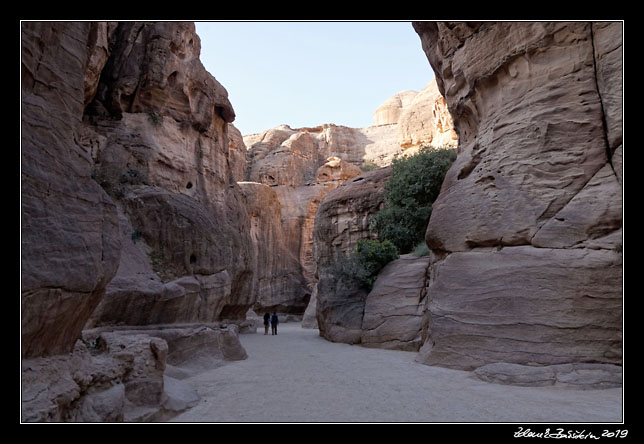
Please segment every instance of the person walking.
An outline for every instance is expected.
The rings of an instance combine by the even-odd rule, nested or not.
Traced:
[[[273,312],[271,319],[272,335],[277,335],[277,325],[279,324],[279,320],[277,315],[276,312]]]
[[[269,323],[271,317],[269,312],[266,312],[263,318],[264,322],[265,331],[265,335],[268,335]]]

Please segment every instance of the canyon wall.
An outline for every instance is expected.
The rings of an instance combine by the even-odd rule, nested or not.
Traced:
[[[353,128],[332,124],[324,124],[316,127],[296,128],[283,125],[255,134],[243,136],[243,141],[248,149],[246,180],[270,186],[277,194],[282,212],[281,221],[288,251],[273,254],[285,257],[299,257],[301,269],[299,273],[307,284],[280,293],[294,295],[300,289],[300,303],[296,302],[297,297],[289,297],[292,312],[303,313],[302,301],[311,300],[307,325],[312,328],[317,326],[315,311],[317,279],[313,229],[318,208],[325,196],[346,181],[361,174],[360,170],[388,166],[395,158],[414,153],[422,145],[455,147],[457,140],[447,108],[433,78],[420,92],[406,91],[395,94],[373,112],[374,125],[362,128]],[[265,288],[254,309],[258,312],[278,306],[286,312],[285,298],[279,296],[280,292]],[[291,265],[281,264],[291,277],[296,277],[298,272],[289,259]],[[265,224],[267,230],[274,229]],[[294,284],[301,279],[295,278]]]
[[[468,370],[485,366],[507,378],[514,366],[599,365],[621,365],[622,359],[622,96],[622,23],[556,22],[451,23],[419,22],[414,24],[453,119],[459,142],[457,159],[447,174],[427,228],[426,241],[433,253],[430,276],[427,337],[418,359],[424,363]]]
[[[184,371],[177,368],[206,349],[208,365],[221,365],[223,361],[246,358],[234,326],[216,322],[227,318],[242,319],[254,302],[256,275],[251,227],[245,196],[236,181],[246,165],[242,139],[231,125],[235,115],[224,88],[206,71],[199,60],[200,42],[192,23],[25,22],[21,24],[22,88],[22,122],[21,331],[23,420],[30,421],[98,421],[149,420],[186,407],[199,398],[179,380]],[[186,348],[196,352],[185,357]],[[166,370],[174,365],[172,376]]]
[[[353,280],[347,278],[342,272],[345,265],[343,259],[351,254],[360,240],[375,239],[376,235],[369,230],[369,217],[379,210],[384,204],[384,185],[391,176],[391,166],[371,171],[344,183],[325,197],[319,207],[315,219],[313,238],[317,280],[315,287],[317,325],[323,338],[336,342],[360,343],[362,335],[362,321],[365,303],[368,292]]]

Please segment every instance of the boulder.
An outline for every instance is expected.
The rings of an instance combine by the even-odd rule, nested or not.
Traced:
[[[71,354],[26,359],[22,360],[22,421],[27,422],[120,422],[126,420],[132,411],[143,409],[152,412],[159,412],[164,390],[163,374],[165,369],[168,348],[164,340],[144,335],[122,335],[111,333],[105,333],[90,340],[79,340]]]
[[[380,271],[371,291],[366,298],[362,323],[361,345],[371,347],[411,351],[419,351],[423,341],[422,337],[426,299],[427,270],[429,265],[429,257],[417,257],[412,254],[406,254],[388,264]]]

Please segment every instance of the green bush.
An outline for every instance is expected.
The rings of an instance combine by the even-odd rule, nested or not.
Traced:
[[[376,240],[361,240],[358,241],[356,250],[353,255],[354,260],[357,265],[362,268],[363,272],[358,274],[359,280],[364,288],[371,290],[378,274],[385,265],[399,257],[397,251],[396,246],[389,240],[380,241]]]
[[[424,237],[425,232],[431,213],[432,204],[438,196],[446,173],[456,157],[455,149],[431,149],[427,147],[422,147],[416,155],[394,160],[392,164],[392,177],[385,185],[385,207],[371,218],[370,227],[377,234],[379,239],[392,241],[401,254],[410,252]]]
[[[385,265],[399,257],[395,245],[389,240],[382,241],[374,240],[359,240],[356,249],[351,255],[342,257],[338,259],[331,265],[330,272],[335,276],[337,280],[354,285],[370,291],[377,278],[378,274]]]

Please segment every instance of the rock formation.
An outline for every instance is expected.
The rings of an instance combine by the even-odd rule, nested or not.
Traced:
[[[279,198],[273,187],[254,182],[238,182],[244,194],[251,221],[251,237],[253,241],[256,276],[256,286],[254,290],[255,310],[263,314],[264,311],[277,311],[281,313],[297,312],[302,313],[308,304],[310,293],[303,275],[299,259],[290,249],[287,239],[288,233],[282,228],[282,211]]]
[[[200,43],[193,24],[175,22],[148,23],[23,22],[21,26],[22,84],[22,129],[21,332],[23,420],[28,421],[99,421],[150,420],[184,408],[195,402],[196,393],[165,372],[166,361],[184,365],[179,357],[186,347],[203,348],[220,363],[246,357],[237,337],[237,328],[216,322],[225,318],[241,319],[254,302],[253,284],[256,275],[250,231],[251,225],[244,195],[236,182],[246,165],[241,136],[231,125],[235,115],[224,88],[204,69],[199,59]],[[170,335],[167,325],[185,329]]]
[[[116,204],[92,178],[93,160],[90,153],[78,142],[86,98],[96,87],[97,76],[106,60],[106,36],[114,26],[92,23],[25,22],[21,25],[22,55],[21,198],[21,275],[22,293],[21,314],[22,356],[26,358],[70,352],[79,336],[85,322],[103,296],[107,285],[117,271],[121,244]]]
[[[368,292],[354,283],[341,278],[337,268],[342,266],[342,258],[353,252],[359,240],[376,238],[369,230],[369,217],[380,209],[384,202],[384,185],[391,175],[391,167],[385,167],[364,174],[346,182],[326,196],[321,203],[316,214],[313,236],[315,261],[317,265],[316,304],[316,314],[321,337],[335,342],[360,343],[362,335],[362,321]]]
[[[395,94],[373,112],[374,125],[384,125],[397,124],[401,116],[402,110],[410,105],[419,92],[408,90]]]
[[[418,351],[423,343],[424,317],[426,303],[429,257],[417,257],[412,254],[406,254],[385,266],[379,274],[373,288],[366,298],[362,323],[362,335],[360,343],[364,346],[411,351]]]
[[[527,366],[574,364],[621,365],[622,327],[622,129],[622,27],[620,23],[557,22],[449,23],[418,22],[414,24],[452,117],[459,141],[458,158],[447,175],[427,228],[426,242],[435,255],[431,264],[427,339],[418,358],[421,362],[468,370],[497,363]],[[486,367],[487,379],[495,367]]]
[[[282,224],[291,254],[300,258],[303,276],[307,283],[306,297],[312,301],[306,324],[315,328],[316,279],[315,275],[316,265],[313,256],[313,226],[318,205],[327,194],[345,181],[361,174],[360,167],[387,166],[397,157],[410,153],[422,145],[456,146],[456,138],[445,103],[432,79],[421,92],[407,91],[394,95],[374,112],[374,125],[363,128],[351,128],[327,123],[316,127],[294,129],[285,124],[258,134],[244,136],[243,140],[248,149],[248,169],[247,180],[271,186],[277,194],[282,211]],[[258,303],[255,310],[262,311],[262,304]]]
[[[303,314],[311,297],[315,280],[315,264],[313,256],[313,225],[318,206],[324,196],[345,181],[363,173],[357,165],[362,164],[359,147],[347,134],[351,134],[350,128],[327,125],[316,128],[292,129],[285,125],[243,138],[248,148],[248,181],[241,184],[246,193],[261,189],[265,197],[256,200],[255,233],[272,231],[280,240],[279,245],[270,246],[264,241],[257,242],[259,249],[275,264],[261,272],[283,282],[282,276],[288,276],[292,283],[287,291],[279,285],[272,289],[268,283],[259,292],[254,310],[259,313],[275,309],[284,313]],[[265,216],[267,200],[275,203],[270,222]]]

